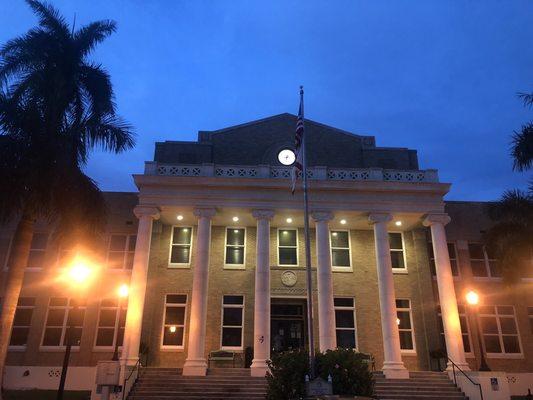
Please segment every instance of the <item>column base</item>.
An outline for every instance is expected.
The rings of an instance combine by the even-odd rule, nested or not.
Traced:
[[[252,363],[250,367],[250,375],[253,377],[265,377],[267,372],[269,371],[269,369],[267,365],[266,360],[262,359],[253,359]]]
[[[386,379],[409,379],[409,372],[404,366],[403,362],[384,362],[382,370],[384,374]]]
[[[205,359],[187,359],[183,367],[183,373],[181,373],[185,376],[206,376],[207,370],[207,364]]]

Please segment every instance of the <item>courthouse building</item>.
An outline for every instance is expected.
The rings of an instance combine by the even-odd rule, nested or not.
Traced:
[[[291,195],[290,173],[296,116],[283,114],[215,131],[200,131],[195,142],[171,141],[156,143],[154,159],[145,163],[144,173],[132,176],[139,193],[106,193],[110,218],[100,253],[92,256],[101,270],[85,290],[73,290],[57,278],[73,252],[56,245],[50,226],[38,222],[9,347],[5,385],[15,387],[56,387],[62,361],[69,316],[76,327],[76,343],[71,358],[72,385],[83,386],[99,360],[109,360],[118,341],[123,361],[133,365],[142,352],[143,361],[152,366],[183,368],[183,375],[205,375],[210,352],[221,350],[234,351],[236,366],[251,367],[251,375],[264,376],[271,352],[306,347],[308,339],[303,205],[301,189]],[[478,368],[481,342],[490,368],[511,373],[533,372],[533,274],[511,285],[503,283],[498,262],[482,243],[483,232],[490,227],[484,203],[443,201],[451,185],[440,181],[436,169],[420,169],[416,149],[377,147],[375,137],[358,135],[308,120],[306,124],[309,184],[314,323],[317,350],[350,347],[374,356],[376,369],[383,369],[387,377],[406,377],[408,372],[436,370],[435,354],[445,349],[449,358],[465,370]],[[482,300],[479,312],[482,335],[479,339],[465,299],[466,290],[476,289]],[[10,225],[0,230],[0,261],[8,271],[8,254],[15,227]],[[120,283],[130,284],[129,301],[119,301],[115,293]]]

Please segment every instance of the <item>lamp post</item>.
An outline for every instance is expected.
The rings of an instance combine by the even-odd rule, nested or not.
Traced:
[[[66,347],[58,390],[56,400],[62,400],[63,398],[66,379],[68,370],[71,351],[73,335],[74,323],[73,318],[70,318],[71,309],[67,307],[67,321],[71,321],[68,324],[66,338]],[[86,263],[81,260],[75,260],[67,275],[68,283],[73,286],[79,286],[85,284],[92,272]],[[78,310],[78,300],[73,302],[72,314],[75,314]]]
[[[478,316],[478,311],[479,295],[474,291],[469,291],[466,295],[466,299],[468,304],[469,304],[472,311],[474,323],[476,326],[476,330],[478,338],[480,354],[480,360],[479,371],[492,371],[487,364],[485,359],[482,340],[482,334]]]
[[[117,317],[118,319],[117,334],[115,342],[115,346],[112,361],[119,361],[118,350],[119,345],[118,340],[118,333],[120,329],[120,324],[121,306],[121,302],[123,298],[127,298],[129,293],[129,289],[128,285],[124,284],[120,285],[117,292],[118,294],[118,306]]]

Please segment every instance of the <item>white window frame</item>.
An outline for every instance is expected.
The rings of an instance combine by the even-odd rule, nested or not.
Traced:
[[[24,351],[27,347],[27,343],[24,345],[12,345],[10,344],[13,331],[16,328],[27,328],[31,330],[31,328],[34,316],[34,312],[36,308],[36,297],[26,296],[21,296],[20,298],[34,298],[34,304],[30,306],[26,305],[21,306],[17,304],[16,308],[15,313],[20,309],[32,309],[32,314],[30,320],[30,325],[15,325],[15,319],[13,320],[13,324],[11,333],[8,345],[8,349],[11,351]],[[29,332],[28,337],[29,339]]]
[[[93,349],[96,351],[103,350],[105,351],[114,350],[115,346],[117,342],[118,336],[120,329],[120,321],[121,311],[125,310],[127,314],[127,300],[117,300],[117,306],[103,306],[102,303],[103,300],[113,300],[110,298],[107,299],[102,299],[99,301],[98,316],[95,332],[94,339]],[[101,311],[103,310],[115,310],[117,312],[113,329],[113,342],[111,346],[101,346],[97,345],[98,333],[99,329],[110,329],[110,327],[100,327]],[[122,344],[118,349],[122,349]]]
[[[46,315],[44,321],[39,350],[42,351],[63,351],[66,349],[66,345],[61,345],[65,340],[65,336],[68,330],[68,317],[71,310],[75,307],[71,304],[73,300],[80,300],[71,297],[57,296],[50,296],[49,298]],[[44,338],[46,333],[48,316],[50,309],[65,309],[66,311],[63,316],[62,329],[60,341],[60,344],[56,346],[43,345]],[[78,309],[84,309],[83,325],[81,326],[82,332],[80,339],[80,345],[72,345],[72,351],[79,351],[81,344],[81,340],[83,337],[83,333],[87,310],[87,303],[84,298],[85,304],[83,305],[78,305]],[[67,306],[50,306],[50,302],[52,298],[67,298]],[[54,325],[53,328],[59,328],[59,326]],[[80,328],[80,326],[74,326],[74,328]]]
[[[171,230],[169,248],[168,268],[182,269],[186,269],[190,268],[192,259],[193,249],[193,243],[194,227],[187,225],[172,225]],[[171,258],[173,245],[173,241],[174,231],[175,228],[186,228],[191,230],[189,249],[189,259],[187,263],[172,263]]]
[[[389,234],[401,234],[402,248],[401,252],[402,252],[404,264],[405,268],[396,268],[392,267],[392,269],[393,273],[400,274],[407,274],[408,272],[407,260],[406,255],[406,249],[404,236],[404,232],[402,231],[388,231],[387,237],[388,240],[389,238]],[[392,249],[389,239],[389,248],[390,253],[395,252],[399,252],[400,250],[398,249]],[[391,254],[389,254],[389,257],[391,257]]]
[[[341,330],[344,331],[354,331],[355,345],[357,346],[353,349],[357,351],[359,342],[358,339],[358,329],[357,324],[356,305],[356,301],[354,297],[346,296],[334,296],[334,299],[349,299],[353,300],[353,307],[343,306],[334,306],[334,313],[336,310],[347,311],[353,311],[354,321],[354,328],[342,328],[337,327],[337,322],[335,318],[335,331]]]
[[[409,308],[400,308],[396,307],[396,312],[401,311],[403,312],[408,311],[410,320],[411,329],[400,329],[399,325],[397,325],[398,332],[404,331],[411,332],[411,334],[413,345],[413,349],[401,349],[401,353],[410,354],[416,354],[416,344],[415,327],[413,321],[413,316],[412,303],[411,299],[407,298],[398,298],[394,301],[399,300],[403,301],[407,300],[409,303]],[[399,318],[397,315],[397,319]]]
[[[478,242],[467,242],[467,245],[469,253],[469,260],[472,276],[474,280],[483,281],[491,280],[492,281],[502,281],[502,277],[498,277],[492,276],[489,261],[492,260],[499,261],[493,258],[489,258],[486,250],[486,246],[482,243]],[[484,258],[483,259],[487,276],[475,276],[471,264],[471,260],[480,261],[482,260],[477,258],[472,258],[470,251],[470,244],[476,245],[480,245],[482,246]]]
[[[133,265],[131,269],[126,268],[126,261],[130,253],[133,258],[135,250],[129,250],[130,241],[132,236],[137,236],[137,234],[135,233],[113,232],[108,235],[108,239],[106,255],[106,271],[130,271],[133,269]],[[122,267],[120,268],[111,268],[109,265],[109,258],[110,252],[120,252],[117,250],[110,250],[111,244],[111,240],[112,236],[126,236],[126,240],[125,247],[123,250],[124,256],[123,254]]]
[[[299,235],[298,228],[291,227],[289,228],[278,227],[276,235],[278,236],[276,237],[277,243],[277,262],[278,266],[289,267],[299,267]],[[281,264],[280,261],[280,248],[294,248],[294,246],[280,246],[279,235],[280,235],[280,231],[285,231],[283,230],[290,231],[296,231],[296,264]]]
[[[453,269],[452,271],[452,275],[454,280],[461,280],[461,272],[459,262],[459,255],[457,250],[457,246],[455,241],[450,241],[446,243],[448,244],[446,245],[452,245],[454,249],[455,254],[455,258],[450,257],[450,265],[452,260],[455,260],[456,265],[457,269],[457,275],[453,275]],[[428,253],[430,262],[432,261],[435,266],[435,272],[436,270],[436,264],[435,259],[433,253],[433,257],[431,257],[431,253]],[[432,240],[428,241],[428,247],[431,247],[433,250],[432,244]],[[435,281],[437,279],[436,275],[433,275],[432,271],[430,271],[432,275],[432,277]]]
[[[247,239],[247,231],[246,227],[242,226],[229,226],[225,227],[224,250],[224,269],[229,269],[244,270],[246,266],[246,261]],[[227,264],[226,261],[227,251],[228,247],[243,247],[243,264]],[[229,229],[240,229],[244,230],[244,244],[235,246],[236,245],[228,245],[227,240],[228,236],[227,234]]]
[[[485,305],[488,307],[494,307],[495,314],[490,314],[482,313],[480,307],[479,314],[479,322],[483,346],[487,358],[507,358],[509,359],[524,358],[524,353],[517,316],[515,307],[512,305],[503,305]],[[502,332],[500,318],[509,318],[512,316],[507,314],[499,314],[498,307],[510,307],[513,309],[513,313],[512,317],[514,321],[517,330],[516,334],[503,334]],[[516,336],[517,338],[520,349],[520,353],[506,353],[503,341],[503,336]],[[495,317],[497,325],[498,333],[496,334],[485,334],[482,327],[481,320],[482,317]],[[498,336],[502,353],[490,353],[486,351],[485,336]]]
[[[331,264],[332,271],[337,272],[353,272],[352,253],[351,238],[351,234],[349,229],[330,229],[329,234],[330,255],[332,262],[332,266]],[[345,247],[333,247],[331,237],[334,232],[348,232],[348,244],[349,262],[349,266],[337,266],[333,265],[333,249],[347,250]]]
[[[243,350],[244,342],[244,336],[245,314],[245,294],[223,294],[221,304],[221,317],[220,324],[221,328],[220,333],[220,349],[225,350]],[[223,332],[224,328],[239,328],[239,326],[230,325],[226,326],[224,324],[224,308],[240,308],[242,313],[241,334],[241,346],[223,346],[222,342],[223,338]],[[243,298],[242,304],[224,304],[224,296],[239,296]]]
[[[33,241],[33,236],[39,234],[43,234],[47,236],[46,240],[46,244],[44,248],[45,249],[33,249],[30,244],[30,254],[31,252],[32,251],[42,251],[43,253],[43,265],[40,267],[32,267],[26,266],[25,270],[28,271],[41,271],[45,268],[46,256],[50,243],[50,234],[49,232],[41,231],[37,231],[33,233],[32,239]],[[28,260],[29,262],[29,257]]]
[[[466,322],[468,342],[469,344],[470,352],[465,352],[465,355],[470,358],[474,358],[475,356],[473,352],[473,348],[472,335],[469,318],[469,315],[467,311],[467,305],[457,304],[463,307],[464,312],[459,312],[459,317],[464,317]],[[442,309],[436,313],[441,320],[443,326],[442,313]],[[444,341],[445,339],[445,335],[444,331],[441,331],[440,334]],[[437,302],[438,311],[441,305]],[[464,334],[462,334],[463,340],[464,343]]]
[[[160,349],[167,351],[182,351],[185,346],[186,337],[187,321],[189,301],[189,295],[185,293],[165,293],[164,296],[161,333],[160,344]],[[178,328],[183,327],[183,340],[181,345],[164,345],[164,333],[166,326],[165,322],[166,316],[166,311],[167,307],[174,308],[184,308],[184,318],[183,325],[168,325],[169,326],[175,326]],[[185,296],[185,303],[167,303],[167,295],[172,295]],[[192,242],[192,236],[191,239]]]

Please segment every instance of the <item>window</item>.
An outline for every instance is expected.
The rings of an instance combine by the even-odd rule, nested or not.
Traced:
[[[17,306],[14,318],[12,331],[9,346],[26,346],[31,323],[32,316],[35,305],[35,298],[29,297],[19,297]]]
[[[68,267],[74,258],[74,246],[65,243],[60,245],[58,253],[58,262],[57,267],[62,268]]]
[[[486,354],[508,354],[513,355],[522,354],[518,330],[516,323],[515,312],[513,306],[479,306],[479,317]]]
[[[461,328],[463,342],[464,352],[467,353],[471,353],[472,351],[471,340],[469,332],[470,330],[465,306],[458,304],[458,309]],[[444,329],[441,311],[440,306],[437,306],[437,316],[442,347],[444,350],[446,347]]]
[[[332,267],[340,267],[342,268],[351,267],[350,246],[350,237],[348,231],[331,231],[330,235],[331,253]]]
[[[119,300],[115,298],[116,299],[101,299],[100,306],[96,338],[95,347],[114,347],[117,342],[119,347],[123,345],[124,332],[126,319],[127,305],[126,301],[120,301],[120,312],[119,309]]]
[[[501,277],[501,275],[498,263],[491,251],[481,244],[477,243],[469,243],[468,248],[469,246],[470,261],[473,277],[480,277],[497,278]]]
[[[298,239],[298,234],[296,229],[278,229],[278,257],[279,265],[298,265],[298,247],[297,243]]]
[[[531,334],[533,334],[533,307],[528,307],[528,314],[529,318],[530,330]]]
[[[456,248],[454,243],[449,243],[447,244],[452,274],[454,276],[459,276],[458,262]],[[432,276],[436,276],[436,268],[434,255],[432,243],[428,241],[428,252],[430,260],[430,267]]]
[[[415,351],[414,334],[414,330],[412,324],[411,311],[410,304],[410,300],[406,299],[396,299],[397,317],[397,321],[399,330],[400,342],[400,346],[401,350],[411,351]]]
[[[81,340],[83,324],[85,313],[85,300],[52,297],[50,298],[44,333],[42,342],[42,346],[65,346],[67,342],[67,333],[69,326],[72,326],[72,333],[71,342],[73,346],[79,346]]]
[[[29,255],[27,267],[30,268],[43,268],[45,255],[48,239],[48,234],[44,233],[34,233],[32,239]]]
[[[244,296],[240,295],[225,295],[223,298],[222,321],[222,336],[221,341],[222,348],[233,348],[238,349],[242,348],[243,325],[244,303]]]
[[[108,250],[107,261],[108,268],[113,269],[133,269],[133,260],[136,242],[136,235],[116,234],[112,234],[110,237]]]
[[[246,230],[243,228],[226,228],[225,262],[226,265],[238,265],[243,266],[245,263],[245,236]]]
[[[170,264],[179,264],[186,265],[190,264],[191,245],[192,239],[192,227],[173,227],[171,242]]]
[[[389,233],[389,239],[391,259],[393,269],[400,269],[405,270],[406,268],[404,255],[403,240],[402,233]]]
[[[335,319],[337,347],[352,349],[357,348],[356,335],[355,312],[354,299],[352,298],[334,298]]]
[[[175,294],[167,294],[165,297],[165,306],[162,341],[162,346],[169,348],[182,348],[183,344],[185,327],[185,319],[186,313],[187,295]]]

